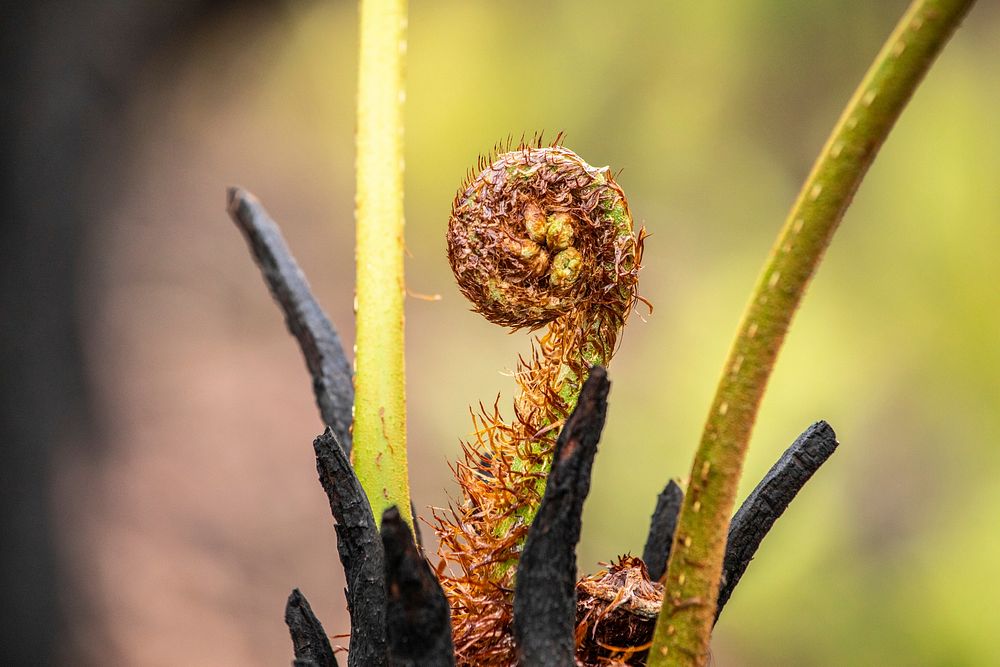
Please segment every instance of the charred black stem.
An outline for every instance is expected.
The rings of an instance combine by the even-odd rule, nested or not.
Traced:
[[[658,495],[655,509],[651,519],[649,531],[643,553],[643,560],[647,568],[650,579],[657,581],[663,576],[670,553],[675,530],[684,495],[680,487],[674,480],[670,480],[662,492]]]
[[[337,667],[338,663],[334,655],[329,639],[320,622],[313,612],[307,600],[298,589],[294,589],[288,599],[285,611],[285,618],[292,640],[296,667]]]
[[[331,510],[336,522],[337,547],[347,580],[347,599],[351,620],[351,636],[348,667],[381,667],[386,665],[386,598],[383,547],[369,502],[344,452],[329,426],[324,434],[315,439],[314,444],[320,481],[328,497]]]
[[[576,407],[563,428],[557,441],[551,470],[539,509],[529,531],[518,565],[513,606],[513,628],[520,664],[526,667],[574,665],[574,633],[576,606],[576,548],[580,535],[583,503],[589,491],[592,465],[605,420],[610,383],[603,368],[594,366],[583,388]]]
[[[323,422],[332,428],[339,441],[349,454],[352,442],[350,430],[354,395],[351,367],[346,357],[338,334],[312,293],[306,278],[294,259],[277,226],[257,199],[251,194],[239,188],[229,188],[228,193],[228,212],[243,234],[272,294],[284,313],[287,326],[298,342],[313,380],[313,389]]]
[[[394,505],[382,515],[381,536],[385,557],[385,577],[387,596],[386,624],[388,645],[388,664],[392,667],[449,667],[455,664],[449,606],[442,588],[430,566],[418,550],[409,527]]]
[[[414,519],[413,530],[415,541],[419,551],[423,552],[424,546],[422,538],[422,533],[420,527],[416,505],[411,498],[410,506],[411,508],[411,515]]]
[[[819,421],[808,428],[783,454],[747,498],[733,517],[730,525],[723,569],[723,575],[716,611],[716,621],[765,536],[803,486],[835,450],[838,444],[835,432],[825,421]]]

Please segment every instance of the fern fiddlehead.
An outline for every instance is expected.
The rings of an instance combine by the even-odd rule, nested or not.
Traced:
[[[620,331],[636,302],[643,232],[636,237],[626,198],[607,168],[595,168],[558,143],[543,147],[540,142],[479,159],[479,173],[471,176],[456,195],[448,227],[448,257],[460,289],[486,320],[513,329],[545,330],[534,340],[530,357],[520,359],[514,376],[518,387],[511,421],[502,420],[497,404],[473,414],[474,437],[463,444],[463,457],[453,467],[464,497],[462,504],[436,515],[443,581],[451,606],[456,653],[460,664],[506,665],[515,663],[510,628],[514,565],[541,498],[559,427],[572,411],[591,365],[607,365],[615,351]]]

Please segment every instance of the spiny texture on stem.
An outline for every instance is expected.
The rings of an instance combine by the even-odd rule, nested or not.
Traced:
[[[752,427],[772,369],[791,319],[842,217],[870,164],[917,86],[973,2],[969,0],[917,0],[912,3],[874,61],[839,120],[797,198],[753,292],[725,366],[694,461],[671,552],[665,583],[668,598],[659,617],[649,659],[651,667],[706,665],[727,538],[727,528]]]
[[[494,323],[513,328],[546,329],[535,339],[530,357],[520,359],[514,376],[518,387],[511,421],[503,421],[497,404],[474,415],[474,438],[463,445],[463,457],[453,468],[465,500],[436,516],[444,585],[451,606],[455,645],[459,664],[509,665],[515,660],[510,628],[514,565],[545,488],[545,479],[560,426],[573,410],[590,366],[606,365],[616,349],[619,332],[635,304],[642,234],[637,241],[625,196],[607,168],[594,168],[568,149],[555,144],[543,147],[539,142],[479,160],[479,174],[471,175],[456,196],[448,228],[448,256],[460,289],[473,302],[473,309]]]

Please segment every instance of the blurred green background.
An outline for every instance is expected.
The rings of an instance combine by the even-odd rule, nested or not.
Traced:
[[[127,174],[105,204],[107,225],[89,246],[89,357],[105,416],[108,455],[83,485],[87,519],[70,530],[106,639],[88,651],[133,664],[275,664],[291,656],[280,620],[284,593],[300,584],[331,632],[347,631],[330,521],[311,466],[309,442],[318,430],[308,380],[295,348],[224,212],[224,186],[237,183],[258,194],[278,221],[349,346],[352,336],[354,101],[358,13],[353,3],[305,3],[267,14],[239,14],[201,27],[184,53],[151,63],[128,116]],[[441,301],[408,300],[406,324],[411,468],[418,513],[456,493],[447,468],[470,429],[469,406],[496,397],[510,407],[515,359],[530,348],[527,334],[508,334],[469,312],[446,266],[444,232],[453,195],[478,156],[506,137],[565,131],[565,143],[591,163],[617,169],[637,222],[649,230],[640,287],[656,310],[633,315],[609,372],[614,385],[578,554],[581,572],[642,546],[656,494],[670,477],[684,479],[740,312],[784,216],[837,115],[907,3],[757,1],[734,3],[590,2],[410,3],[406,116],[407,281],[414,294],[441,294]],[[906,110],[857,195],[796,318],[764,402],[746,465],[742,498],[806,425],[823,418],[835,428],[842,446],[773,528],[714,633],[714,665],[998,665],[1000,514],[1000,160],[1000,10],[986,1],[973,10]]]

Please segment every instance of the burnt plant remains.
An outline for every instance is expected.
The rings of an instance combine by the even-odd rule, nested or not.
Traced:
[[[379,531],[368,501],[337,433],[331,425],[314,442],[318,474],[333,513],[341,561],[347,574],[347,602],[352,622],[348,665],[434,666],[456,664],[563,665],[644,664],[663,593],[662,584],[650,577],[644,561],[624,555],[605,570],[578,580],[575,552],[581,531],[581,514],[606,413],[610,383],[602,366],[588,368],[587,377],[568,417],[560,422],[551,455],[551,469],[532,522],[525,526],[523,551],[515,562],[509,617],[503,623],[512,633],[502,642],[512,650],[509,654],[491,653],[481,658],[452,643],[453,612],[438,577],[396,509],[386,511]],[[305,357],[323,421],[341,423],[344,416],[323,409],[338,402],[349,406],[350,385],[328,381],[330,368],[343,367],[346,359],[335,330],[318,305],[272,219],[254,197],[241,189],[230,189],[228,211],[248,241],[249,248]],[[831,427],[820,421],[799,438],[757,487],[734,518],[727,555],[727,600],[764,536],[807,479],[826,459],[837,444]],[[326,634],[301,592],[294,590],[287,603],[285,616],[292,640],[295,666],[338,664]],[[672,479],[656,502],[643,557],[663,571],[682,493]],[[486,484],[489,468],[478,468]],[[498,627],[486,617],[485,628]],[[329,392],[340,393],[326,401]]]

